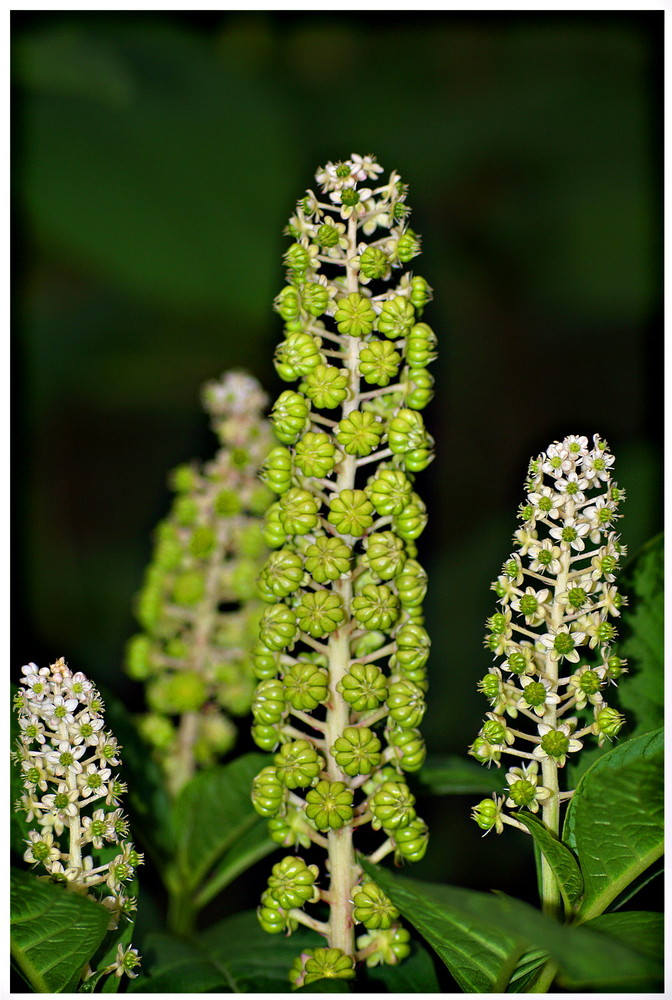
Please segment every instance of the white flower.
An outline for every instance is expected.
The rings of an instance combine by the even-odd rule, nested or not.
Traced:
[[[537,590],[529,585],[525,590],[524,594],[520,594],[511,601],[511,606],[525,617],[526,624],[532,627],[536,627],[548,618],[551,610],[550,605],[550,591],[546,589]]]
[[[555,489],[559,492],[571,498],[572,501],[579,504],[583,502],[585,498],[584,490],[588,487],[589,483],[584,477],[575,471],[568,473],[566,477],[561,477],[555,481]]]
[[[547,486],[543,486],[528,495],[528,502],[535,508],[535,514],[542,516],[547,516],[553,519],[557,519],[561,513],[559,509],[565,502],[565,498],[562,494]]]
[[[74,713],[80,705],[76,699],[66,698],[59,694],[54,696],[53,699],[45,703],[43,707],[43,711],[46,718],[52,721],[69,725],[74,722]]]
[[[540,743],[536,745],[533,751],[533,756],[540,760],[550,759],[554,761],[558,767],[564,766],[567,754],[582,749],[582,742],[572,737],[574,720],[570,720],[554,728],[544,723],[538,723],[538,731],[540,738]]]
[[[541,468],[543,472],[556,478],[558,478],[574,470],[575,461],[566,448],[561,444],[557,442],[549,446],[543,458]]]
[[[568,543],[572,549],[578,552],[583,551],[585,547],[584,537],[590,532],[590,523],[573,517],[566,517],[561,525],[554,526],[549,532],[550,536],[560,542]]]
[[[588,440],[586,436],[570,435],[563,440],[563,447],[568,453],[577,457],[587,455],[589,450]]]
[[[545,539],[530,546],[529,553],[532,558],[530,564],[530,569],[536,572],[545,573],[555,577],[560,571],[561,567],[560,558],[562,553],[560,547],[554,544],[552,540]]]
[[[36,741],[42,745],[45,741],[45,728],[41,719],[37,715],[31,714],[26,716],[22,716],[18,719],[20,728],[23,732],[23,737],[29,741]]]
[[[130,946],[126,947],[122,944],[118,944],[115,962],[106,969],[107,972],[115,971],[115,976],[120,977],[125,974],[132,978],[137,977],[138,973],[133,970],[142,962],[137,949]]]
[[[569,627],[562,625],[554,632],[545,633],[539,637],[540,648],[549,652],[551,661],[557,661],[565,659],[571,662],[578,662],[580,656],[577,648],[583,644],[585,639],[585,633],[580,631],[574,631]]]
[[[52,833],[48,831],[29,831],[28,838],[25,842],[29,845],[27,849],[24,853],[23,858],[26,862],[33,864],[37,863],[46,864],[50,862],[60,860],[61,852],[58,845],[54,844],[54,838]]]
[[[614,456],[599,449],[596,449],[583,458],[582,467],[582,473],[584,477],[592,483],[599,481],[607,482],[611,476],[609,470],[614,461]]]
[[[77,746],[73,746],[67,741],[60,741],[56,748],[45,754],[45,760],[54,775],[59,776],[69,773],[78,774],[82,772],[82,766],[79,759],[84,754],[86,747],[83,745]]]
[[[383,172],[383,167],[377,163],[375,156],[363,156],[352,153],[351,160],[353,171],[353,175],[359,182],[368,179],[375,179],[377,175]]]
[[[97,762],[90,762],[86,764],[86,769],[78,776],[77,781],[80,788],[82,796],[85,798],[92,795],[97,796],[103,791],[110,778],[111,772],[110,768],[98,768]]]
[[[83,742],[89,746],[97,746],[104,735],[99,732],[103,729],[104,721],[102,717],[95,717],[85,710],[79,716],[74,724],[72,738],[75,745],[78,745]]]
[[[577,709],[583,709],[589,701],[593,706],[602,704],[603,698],[599,688],[603,685],[606,672],[606,668],[602,666],[592,668],[585,664],[569,678],[568,687],[575,699]]]
[[[519,553],[522,555],[526,555],[538,539],[538,536],[536,530],[528,530],[525,528],[521,528],[516,531],[514,535],[514,540],[518,543],[519,549]]]

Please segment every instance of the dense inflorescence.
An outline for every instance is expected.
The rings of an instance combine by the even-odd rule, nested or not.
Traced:
[[[625,549],[614,529],[624,492],[612,479],[613,456],[597,434],[590,445],[586,437],[573,435],[553,444],[530,464],[525,499],[518,513],[523,526],[513,535],[517,547],[504,564],[494,587],[500,608],[488,620],[485,644],[498,662],[478,684],[492,707],[469,752],[482,763],[501,765],[502,754],[516,758],[506,775],[506,794],[481,801],[474,809],[474,819],[483,830],[501,832],[505,823],[521,826],[514,817],[519,809],[541,812],[545,824],[557,833],[559,826],[559,806],[572,792],[559,790],[558,772],[571,754],[581,749],[583,737],[596,736],[599,746],[618,735],[624,717],[605,700],[607,685],[615,683],[625,670],[625,662],[612,651],[617,632],[610,618],[618,616],[624,601],[614,582]]]
[[[394,171],[383,185],[377,179],[382,170],[373,157],[355,156],[317,171],[318,195],[310,191],[299,202],[287,230],[294,241],[286,253],[287,282],[274,303],[286,327],[274,360],[279,377],[294,386],[282,392],[272,408],[271,421],[280,445],[270,453],[261,475],[278,497],[266,514],[265,537],[272,550],[259,576],[259,593],[266,603],[253,665],[259,683],[252,703],[254,740],[275,756],[254,780],[253,801],[277,843],[295,850],[275,865],[258,911],[262,926],[270,932],[291,931],[299,921],[322,932],[328,944],[300,956],[290,977],[295,987],[325,976],[352,977],[356,961],[396,963],[409,953],[408,932],[398,924],[398,912],[355,863],[353,841],[375,861],[394,851],[396,859],[417,860],[424,855],[428,833],[404,776],[421,768],[426,750],[418,728],[424,715],[430,640],[422,624],[427,575],[417,559],[416,541],[426,525],[426,507],[415,489],[415,476],[433,460],[433,443],[420,412],[432,397],[433,380],[427,366],[436,358],[436,336],[420,316],[432,293],[425,279],[402,269],[420,251],[419,237],[409,228],[406,189]],[[314,844],[328,851],[326,867],[306,862],[302,854]],[[305,914],[304,905],[317,902],[328,905],[327,921]],[[355,940],[355,923],[367,931]]]
[[[248,715],[255,683],[251,668],[251,649],[257,638],[261,603],[256,594],[256,577],[268,551],[262,532],[262,517],[274,495],[258,479],[259,470],[273,442],[270,426],[263,414],[269,402],[255,378],[243,372],[231,372],[203,387],[203,401],[220,444],[214,459],[204,465],[193,463],[175,468],[170,481],[175,495],[169,514],[157,527],[153,554],[137,604],[136,614],[143,631],[129,641],[126,659],[127,670],[134,679],[145,681],[149,712],[139,718],[140,730],[153,747],[175,793],[199,766],[208,766],[232,748],[238,730],[231,717]]]
[[[14,756],[20,767],[24,791],[15,808],[24,811],[32,828],[29,832],[23,860],[47,872],[41,877],[62,884],[73,891],[91,895],[110,911],[109,929],[116,929],[121,918],[129,915],[137,908],[132,889],[136,869],[143,859],[128,838],[128,821],[119,805],[126,788],[112,769],[121,764],[119,743],[105,725],[103,700],[90,680],[81,672],[72,673],[62,657],[45,669],[32,663],[22,667],[22,687],[14,698],[21,733]],[[125,972],[133,978],[139,959],[136,949],[119,945],[116,963],[105,971]]]

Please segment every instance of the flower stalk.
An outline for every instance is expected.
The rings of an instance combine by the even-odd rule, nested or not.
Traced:
[[[481,828],[501,833],[505,824],[524,827],[515,820],[516,810],[540,811],[545,826],[558,837],[562,804],[571,797],[571,790],[561,790],[559,776],[569,754],[582,750],[584,736],[595,735],[600,746],[617,735],[624,721],[620,713],[607,705],[603,690],[623,674],[626,662],[611,652],[617,632],[609,617],[618,617],[625,600],[613,585],[619,561],[626,552],[613,528],[624,493],[612,479],[613,456],[597,434],[590,445],[586,437],[573,435],[553,444],[529,465],[526,498],[518,513],[523,525],[513,536],[518,546],[506,562],[494,586],[500,609],[489,619],[485,644],[498,662],[478,684],[492,708],[469,751],[481,763],[500,766],[502,755],[511,755],[524,763],[507,771],[507,795],[481,801],[472,816]],[[543,854],[541,861],[542,907],[546,913],[561,917],[561,895],[554,875]],[[511,726],[509,719],[527,720],[529,727]]]
[[[433,458],[433,442],[419,412],[432,397],[432,379],[426,367],[435,357],[436,336],[419,318],[432,293],[424,279],[406,272],[392,285],[392,274],[419,253],[419,240],[407,225],[406,189],[394,171],[383,185],[375,158],[354,156],[318,171],[319,194],[308,191],[290,220],[287,283],[274,303],[285,323],[285,338],[275,352],[276,371],[284,381],[298,385],[279,394],[270,418],[281,446],[270,452],[261,476],[279,497],[266,514],[265,538],[272,551],[259,577],[259,595],[269,606],[262,616],[253,669],[259,681],[252,705],[254,739],[261,748],[274,752],[273,763],[261,771],[253,784],[253,801],[278,843],[296,850],[274,866],[258,915],[268,932],[292,931],[300,908],[313,903],[328,904],[328,920],[309,923],[322,931],[328,945],[301,956],[290,977],[295,988],[326,975],[351,979],[356,962],[400,961],[409,950],[397,915],[381,926],[379,911],[392,912],[391,904],[363,877],[354,855],[363,825],[382,830],[384,847],[401,859],[421,858],[427,845],[427,827],[416,815],[404,773],[419,770],[426,752],[418,727],[424,713],[429,639],[421,623],[427,576],[417,560],[416,540],[426,525],[426,509],[414,489],[415,477]],[[303,851],[327,845],[328,887],[317,887],[325,873],[303,859]],[[377,900],[373,918],[356,904],[365,887]],[[374,860],[384,856],[376,846],[367,849]],[[359,921],[372,934],[355,935]]]

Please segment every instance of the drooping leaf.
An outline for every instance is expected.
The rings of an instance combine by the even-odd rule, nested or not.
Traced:
[[[76,989],[82,969],[100,945],[106,933],[109,919],[108,911],[92,899],[78,895],[59,885],[39,880],[34,874],[12,868],[10,879],[10,900],[11,910],[10,937],[12,958],[34,991],[47,993],[68,991]]]
[[[588,928],[562,925],[525,903],[502,894],[489,894],[454,887],[421,882],[396,875],[362,860],[363,868],[380,886],[401,912],[435,949],[465,992],[495,992],[494,987],[503,990],[503,972],[509,967],[511,976],[522,951],[535,947],[545,950],[558,966],[558,981],[564,986],[574,988],[598,988],[618,986],[625,989],[643,988],[658,980],[660,973],[659,965],[648,957]]]
[[[571,800],[565,817],[563,839],[578,856],[584,877],[585,893],[580,912],[581,919],[586,921],[599,914],[624,891],[626,887],[661,856],[664,844],[663,835],[664,808],[663,803],[663,735],[661,731],[643,735],[615,747],[596,761],[581,779]]]
[[[418,775],[418,780],[430,792],[437,795],[456,794],[488,794],[494,791],[501,792],[504,786],[504,776],[496,769],[489,770],[476,762],[454,755],[434,755],[429,758]]]
[[[581,898],[583,890],[583,879],[579,865],[571,851],[555,836],[548,829],[539,819],[530,813],[520,810],[515,817],[528,828],[539,848],[545,857],[557,880],[567,911]]]
[[[627,659],[629,672],[619,683],[619,701],[630,725],[628,735],[635,737],[663,726],[664,665],[663,651],[664,619],[664,554],[663,535],[659,534],[650,540],[624,570],[618,587],[628,598],[628,605],[622,609],[618,641],[615,651],[620,656]]]
[[[260,829],[266,830],[266,821],[259,817],[252,805],[250,794],[253,776],[267,763],[268,758],[263,754],[249,753],[238,758],[229,764],[208,770],[196,775],[182,790],[174,804],[174,820],[177,844],[176,869],[184,886],[196,888],[216,864],[221,866],[227,852],[231,851],[230,864],[226,863],[215,874],[220,886],[225,885],[229,873],[242,871],[247,860],[251,863],[259,857]]]
[[[621,908],[643,889],[651,882],[663,874],[665,869],[664,861],[662,860],[656,864],[651,865],[646,871],[632,881],[622,893],[609,905],[609,912],[613,912]]]

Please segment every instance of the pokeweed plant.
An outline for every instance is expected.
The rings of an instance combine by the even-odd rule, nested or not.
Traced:
[[[625,493],[612,478],[613,457],[605,441],[595,434],[591,447],[586,436],[570,435],[531,461],[526,486],[527,495],[518,512],[523,526],[515,532],[516,550],[508,557],[494,586],[500,608],[488,620],[485,644],[498,661],[478,685],[492,707],[469,752],[482,763],[501,765],[502,755],[516,758],[506,775],[506,794],[481,801],[472,814],[481,829],[502,832],[505,823],[529,831],[521,821],[526,812],[540,813],[545,827],[557,836],[560,830],[560,806],[572,796],[572,790],[560,790],[559,777],[570,754],[581,751],[585,737],[595,736],[599,746],[618,735],[625,718],[606,702],[605,693],[626,671],[626,661],[613,652],[618,630],[610,619],[618,616],[626,600],[614,584],[619,564],[626,551],[614,529]],[[557,913],[561,905],[559,884],[546,858],[541,858],[542,906],[548,913]]]
[[[291,932],[300,922],[324,935],[326,946],[302,951],[290,973],[294,988],[324,977],[353,978],[357,962],[394,964],[409,954],[409,937],[389,899],[363,874],[355,856],[355,843],[374,862],[393,852],[397,860],[420,860],[429,835],[404,776],[421,768],[426,750],[418,727],[424,714],[430,640],[422,622],[427,576],[418,560],[416,542],[427,521],[426,507],[415,489],[415,476],[433,460],[433,443],[420,412],[431,399],[433,379],[426,366],[436,357],[436,335],[420,317],[432,293],[425,279],[401,269],[420,252],[420,240],[409,226],[406,188],[395,171],[380,185],[381,168],[373,157],[355,156],[317,170],[318,195],[310,189],[298,204],[287,231],[294,241],[286,253],[287,282],[274,303],[286,327],[274,359],[279,377],[295,386],[280,393],[270,417],[280,445],[269,453],[262,476],[279,497],[266,514],[265,538],[272,550],[259,576],[259,594],[269,604],[262,616],[253,666],[259,681],[252,703],[254,740],[275,756],[253,781],[253,801],[276,842],[296,850],[274,865],[258,912],[262,928],[272,933]],[[305,861],[301,853],[312,845],[327,852],[322,866]],[[321,901],[328,906],[326,921],[306,913],[304,906]],[[382,830],[382,842],[372,848],[370,830]],[[355,937],[356,923],[366,932]]]
[[[61,657],[48,667],[39,668],[32,662],[22,668],[21,687],[14,700],[20,731],[14,757],[20,767],[23,792],[15,807],[24,813],[29,827],[23,860],[42,873],[40,879],[63,886],[63,890],[98,901],[108,914],[102,929],[115,933],[117,940],[134,916],[137,901],[132,888],[135,872],[144,859],[128,838],[128,821],[120,805],[127,788],[113,769],[120,764],[120,749],[114,735],[105,727],[104,704],[95,686],[81,671],[73,673]],[[94,972],[83,958],[79,964],[83,980],[111,973],[135,978],[140,960],[137,949],[124,939],[117,942],[113,961]],[[37,976],[28,949],[14,942],[13,956],[39,990],[42,982]],[[40,933],[43,949],[49,952],[49,933],[58,922],[55,916]],[[31,916],[31,890],[25,885],[27,914]],[[83,935],[89,910],[85,909],[80,930]],[[58,954],[59,946],[57,942],[52,949]]]
[[[142,630],[127,645],[126,668],[130,676],[145,683],[149,711],[138,718],[141,734],[153,747],[173,796],[185,785],[199,768],[210,766],[234,747],[238,732],[232,717],[248,716],[255,682],[250,665],[250,649],[256,640],[261,603],[256,596],[256,577],[268,550],[263,539],[260,519],[274,495],[258,480],[258,472],[272,444],[272,431],[263,414],[269,400],[256,379],[243,371],[232,371],[204,386],[202,399],[221,447],[210,462],[184,464],[175,469],[170,477],[175,496],[169,514],[156,528],[154,550],[135,609]]]

